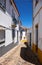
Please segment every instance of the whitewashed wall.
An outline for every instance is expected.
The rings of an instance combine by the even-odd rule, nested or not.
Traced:
[[[4,30],[6,31],[5,34],[5,46],[6,46],[12,43],[13,42],[12,37],[12,30]]]
[[[19,25],[18,23],[15,29],[15,37],[14,41],[15,43],[20,41],[20,34]],[[18,35],[17,33],[18,30]]]
[[[12,19],[11,16],[6,12],[5,14],[4,12],[0,10],[0,25],[2,25],[9,28],[11,25]]]
[[[13,7],[10,2],[10,0],[6,0],[6,10],[11,17],[12,15],[12,11]]]
[[[0,25],[5,26],[5,27],[10,29],[12,20],[8,13],[5,13],[0,10]],[[5,39],[5,45],[7,45],[11,43],[12,43],[12,29],[11,31],[6,29],[5,32],[5,37],[6,41]]]
[[[33,29],[34,27],[34,44],[36,44],[36,34],[35,27],[38,23],[38,49],[39,47],[42,51],[42,8],[40,11],[39,10],[42,6],[42,1],[40,1],[34,9],[33,16],[33,17],[37,14],[37,16],[35,17],[33,23],[34,23],[33,27],[34,25]],[[39,11],[38,15],[37,13]]]
[[[0,25],[7,27],[5,28],[9,28],[10,29],[5,29],[5,46],[6,46],[13,42],[12,38],[12,30],[10,30],[13,20],[12,22],[12,13],[13,15],[12,11],[14,10],[14,14],[16,19],[18,20],[18,15],[15,10],[13,6],[11,5],[10,0],[6,0],[6,11],[5,12],[0,9]],[[17,42],[17,32],[15,32],[15,41],[14,42]],[[19,26],[17,24],[16,30],[19,30]]]
[[[25,36],[26,38],[26,32],[24,31],[22,31],[22,38],[23,40]]]
[[[34,44],[36,44],[36,25],[38,24],[39,24],[39,14],[35,17],[34,22],[34,28],[33,26],[34,30]],[[39,25],[38,25],[38,26],[39,26]]]
[[[12,21],[12,16],[11,18],[12,12],[12,6],[10,4],[9,0],[6,0],[6,12],[5,12],[0,9],[0,25],[7,27],[5,28],[9,28],[10,29],[5,29],[5,46],[6,46],[13,42],[12,37],[12,30],[10,30]]]
[[[33,15],[34,17],[42,6],[42,1],[40,1],[35,8],[35,5],[33,8]]]
[[[18,42],[17,41],[17,30],[15,30],[15,34],[14,43]]]
[[[38,41],[38,46],[42,51],[42,10],[41,8],[39,15],[40,15],[39,22],[40,20],[39,25],[39,41],[38,39],[39,43]]]

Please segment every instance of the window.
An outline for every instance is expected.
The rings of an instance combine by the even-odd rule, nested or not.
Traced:
[[[15,18],[14,10],[12,8],[12,18]]]
[[[4,43],[5,41],[5,30],[0,30],[0,44]]]
[[[30,34],[30,47],[31,45],[31,32]]]
[[[0,6],[4,11],[6,8],[6,0],[0,0]]]
[[[22,31],[20,31],[20,41],[22,38]]]
[[[38,4],[39,0],[36,0],[35,5],[36,6]]]
[[[16,26],[17,22],[17,21],[15,17],[14,9],[12,9],[12,14],[13,24],[15,24]]]
[[[15,30],[13,28],[12,30],[12,38],[14,41],[15,34]]]

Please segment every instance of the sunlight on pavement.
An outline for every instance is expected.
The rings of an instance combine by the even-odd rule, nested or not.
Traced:
[[[35,65],[35,64],[28,61],[27,61],[21,57],[21,53],[22,54],[24,54],[22,56],[26,54],[24,52],[26,49],[26,45],[24,43],[20,43],[19,46],[18,44],[16,48],[14,48],[7,53],[6,52],[6,56],[5,54],[1,59],[0,57],[0,65]],[[28,58],[28,57],[27,56],[27,58]]]

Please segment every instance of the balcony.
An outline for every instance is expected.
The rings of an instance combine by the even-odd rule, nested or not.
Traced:
[[[4,10],[5,12],[6,8],[6,0],[0,0],[0,8]]]

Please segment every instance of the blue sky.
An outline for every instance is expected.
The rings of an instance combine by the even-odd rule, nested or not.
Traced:
[[[22,23],[22,25],[28,28],[32,26],[32,0],[15,0],[16,5],[20,14],[20,17],[19,17]]]

